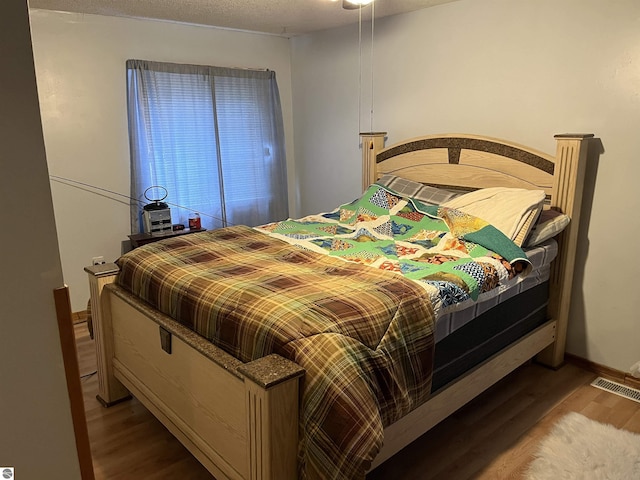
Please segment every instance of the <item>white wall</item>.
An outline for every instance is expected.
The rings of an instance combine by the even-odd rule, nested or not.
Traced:
[[[79,479],[80,474],[52,290],[63,287],[63,282],[41,125],[29,29],[29,21],[26,0],[6,0],[0,3],[0,56],[2,63],[0,70],[0,200],[8,226],[0,234],[0,467],[15,467],[15,477],[26,480],[51,479]]]
[[[295,172],[293,154],[290,55],[289,39],[279,37],[173,23],[32,10],[31,15],[34,52],[45,140],[50,173],[127,195],[129,191],[129,149],[127,123],[125,61],[132,58],[161,61],[235,67],[268,68],[276,72],[282,104],[287,148],[291,215],[296,213]],[[108,194],[98,195],[84,188],[65,185],[55,181],[51,183],[65,281],[70,287],[73,311],[85,310],[89,294],[86,276],[83,270],[95,256],[104,256],[107,261],[114,261],[121,254],[121,243],[130,232],[127,198]]]
[[[591,361],[624,371],[640,358],[640,322],[635,305],[638,260],[634,257],[634,246],[640,227],[636,219],[640,201],[637,184],[640,173],[640,5],[636,0],[464,0],[376,21],[374,49],[374,130],[389,131],[389,143],[424,134],[451,132],[476,133],[513,140],[554,154],[554,134],[566,132],[594,133],[602,141],[603,153],[594,155],[589,169],[586,214],[578,256],[578,264],[567,350]],[[356,26],[297,37],[292,40],[296,165],[300,181],[302,214],[328,210],[360,193],[360,154],[358,143],[358,35]],[[362,130],[369,131],[370,77],[366,70],[370,53],[365,28],[362,116]]]
[[[358,113],[358,42],[357,25],[291,39],[168,23],[38,11],[31,12],[36,68],[50,172],[127,194],[129,187],[124,62],[130,58],[235,66],[267,67],[277,71],[283,107],[293,216],[327,210],[360,194],[359,130],[388,130],[390,142],[427,133],[472,132],[509,139],[554,153],[553,133],[591,132],[601,139],[604,152],[593,162],[588,173],[587,217],[583,228],[568,344],[569,352],[623,371],[640,358],[640,325],[632,305],[634,272],[625,248],[609,246],[633,239],[639,227],[630,219],[640,203],[635,184],[639,168],[640,143],[636,130],[640,122],[640,3],[636,0],[463,0],[375,22],[375,118],[370,126],[367,30],[364,36],[364,71],[360,120]],[[71,286],[73,310],[83,310],[89,296],[82,268],[96,255],[115,260],[128,231],[128,206],[75,188],[52,183],[54,205],[65,281]],[[623,269],[603,279],[612,262]]]

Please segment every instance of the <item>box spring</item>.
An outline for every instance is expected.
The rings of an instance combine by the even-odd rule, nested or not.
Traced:
[[[547,320],[548,282],[545,282],[504,301],[490,309],[436,343],[432,392],[436,391],[448,383],[501,350],[509,344],[543,324]]]

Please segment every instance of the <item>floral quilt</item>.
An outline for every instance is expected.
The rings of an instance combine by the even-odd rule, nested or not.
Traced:
[[[276,222],[259,228],[300,247],[346,260],[400,273],[407,278],[418,281],[428,293],[435,308],[444,308],[469,299],[476,300],[479,294],[489,291],[518,274],[526,275],[531,267],[525,253],[500,231],[483,220],[453,209],[424,205],[415,199],[405,198],[382,186],[374,184],[360,198],[329,213],[309,216],[302,219]]]

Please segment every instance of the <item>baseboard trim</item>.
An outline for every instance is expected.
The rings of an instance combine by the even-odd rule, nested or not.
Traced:
[[[565,360],[569,363],[573,364],[586,370],[598,374],[598,375],[634,388],[640,388],[640,379],[634,377],[629,373],[623,372],[591,361],[575,355],[567,353],[565,353]]]

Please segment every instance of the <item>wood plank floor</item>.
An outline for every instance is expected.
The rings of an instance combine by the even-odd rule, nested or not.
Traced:
[[[556,372],[533,363],[522,367],[425,434],[415,442],[367,476],[367,480],[410,480],[520,479],[539,443],[559,418],[568,412],[575,411],[595,420],[640,433],[640,404],[595,388],[589,385],[596,375],[569,363]],[[85,323],[77,323],[75,327],[86,414],[96,480],[170,479],[209,480],[213,478],[177,440],[134,398],[105,410],[96,400],[97,386],[95,351]]]

